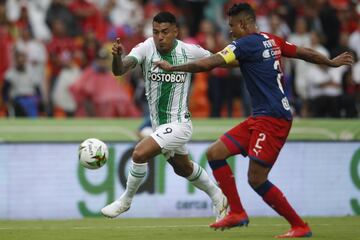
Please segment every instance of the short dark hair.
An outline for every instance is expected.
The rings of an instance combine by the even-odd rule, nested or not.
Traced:
[[[162,23],[168,23],[177,25],[177,22],[175,17],[172,13],[168,12],[162,12],[158,13],[155,17],[154,15],[153,22]]]
[[[228,11],[228,16],[235,16],[240,14],[244,16],[245,18],[254,22],[256,21],[256,16],[253,8],[247,3],[240,3],[238,4],[234,4]]]

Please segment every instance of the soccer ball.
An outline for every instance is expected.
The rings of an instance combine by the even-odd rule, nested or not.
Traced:
[[[89,138],[82,142],[79,147],[78,154],[79,161],[82,166],[89,169],[97,169],[101,167],[105,164],[107,160],[109,155],[108,153],[108,149],[106,144],[100,140],[95,138]]]

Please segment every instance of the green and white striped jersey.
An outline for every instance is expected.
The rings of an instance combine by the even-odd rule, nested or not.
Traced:
[[[156,127],[162,124],[174,122],[181,122],[188,121],[190,117],[190,114],[188,110],[188,95],[191,78],[191,73],[181,72],[166,72],[154,66],[154,62],[164,60],[173,65],[181,64],[211,55],[211,53],[197,45],[185,43],[179,40],[176,40],[173,50],[168,54],[162,55],[157,51],[153,38],[151,37],[134,47],[128,55],[136,58],[141,67],[145,81],[145,92],[148,102],[150,110],[150,114],[153,126]]]

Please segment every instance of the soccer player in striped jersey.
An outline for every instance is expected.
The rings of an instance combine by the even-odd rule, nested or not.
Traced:
[[[243,74],[251,97],[253,114],[247,119],[227,132],[211,145],[207,152],[208,160],[214,175],[229,202],[230,208],[229,215],[209,226],[216,229],[224,229],[239,226],[243,226],[249,224],[249,218],[241,203],[236,187],[233,174],[226,161],[228,157],[238,154],[249,156],[250,162],[248,172],[248,181],[250,185],[262,198],[265,202],[290,223],[291,229],[286,233],[277,237],[281,238],[304,237],[310,237],[312,233],[310,228],[300,217],[291,206],[282,193],[275,185],[268,180],[268,175],[281,149],[285,142],[291,127],[292,119],[289,103],[284,93],[283,86],[283,78],[281,64],[281,56],[301,59],[313,63],[336,67],[353,64],[353,58],[349,53],[345,52],[334,58],[330,59],[311,49],[295,46],[274,35],[258,31],[256,24],[256,19],[254,11],[248,3],[240,3],[232,6],[229,10],[229,24],[234,41],[220,52],[209,57],[189,63],[175,66],[171,66],[168,62],[161,61],[156,64],[165,71],[195,72],[208,71],[216,67],[237,63]]]
[[[112,69],[115,75],[122,75],[137,65],[141,66],[145,82],[145,93],[149,104],[151,121],[154,132],[149,136],[141,140],[134,149],[125,192],[118,199],[101,210],[102,214],[108,217],[115,217],[129,209],[133,198],[146,174],[148,161],[157,155],[163,153],[178,175],[184,177],[191,182],[194,186],[203,191],[211,198],[218,221],[226,215],[228,207],[227,199],[220,189],[209,177],[204,169],[196,163],[189,160],[186,144],[190,139],[193,131],[191,116],[188,109],[187,100],[191,77],[190,73],[167,72],[157,68],[154,63],[161,60],[167,61],[172,64],[179,64],[209,56],[210,52],[196,45],[188,44],[176,39],[178,34],[177,24],[174,15],[168,12],[162,12],[153,17],[153,36],[134,47],[128,55],[122,58],[123,49],[118,38],[113,45],[112,52],[113,56]]]

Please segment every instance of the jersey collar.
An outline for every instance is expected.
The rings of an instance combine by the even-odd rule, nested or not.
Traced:
[[[171,54],[175,48],[176,48],[178,44],[178,40],[176,39],[175,38],[172,49],[167,53],[163,54],[162,55],[159,51],[159,53],[162,57],[171,55]]]

